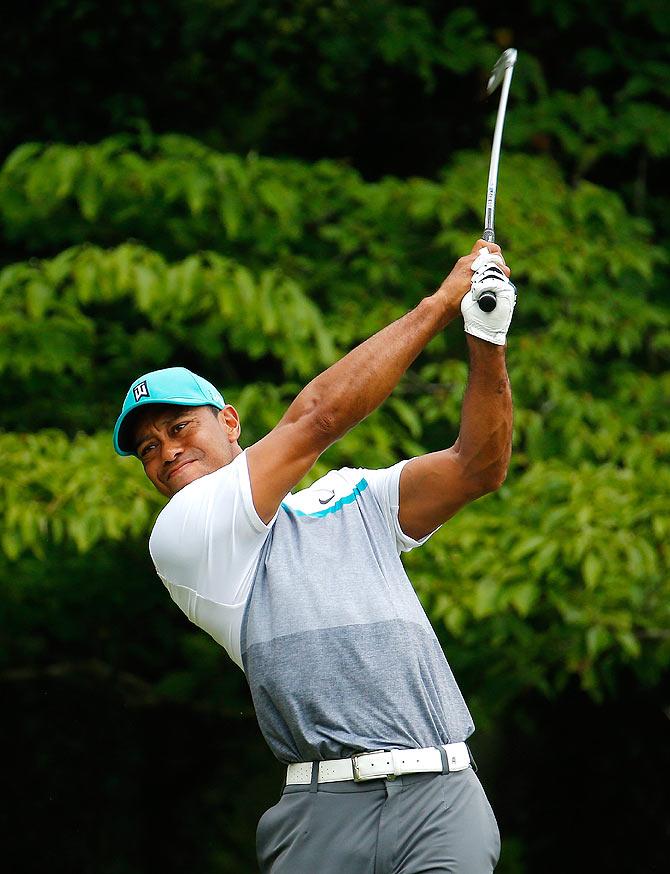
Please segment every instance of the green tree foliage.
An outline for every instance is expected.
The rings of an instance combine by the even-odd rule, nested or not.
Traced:
[[[130,379],[152,368],[186,362],[217,382],[242,414],[246,444],[268,431],[306,379],[435,288],[452,262],[476,238],[485,155],[457,154],[439,181],[388,178],[369,184],[348,166],[224,155],[185,137],[144,137],[141,142],[117,137],[94,146],[24,145],[8,158],[0,174],[0,213],[7,238],[45,256],[9,264],[0,273],[5,383],[0,444],[9,463],[0,482],[4,553],[13,561],[27,551],[43,555],[46,542],[71,543],[80,551],[147,532],[161,504],[134,462],[112,456],[109,432]],[[510,241],[507,253],[521,292],[508,357],[516,404],[515,454],[508,486],[459,514],[410,563],[422,597],[443,632],[472,643],[490,685],[502,684],[508,698],[530,684],[550,692],[575,673],[595,693],[615,681],[618,667],[630,663],[651,679],[667,662],[670,493],[668,416],[670,324],[655,268],[666,263],[663,250],[652,243],[648,224],[631,216],[618,196],[587,181],[569,186],[549,158],[507,157],[499,207]],[[457,432],[466,369],[461,328],[455,324],[433,342],[385,407],[328,452],[311,476],[337,464],[380,466],[401,457],[451,445]],[[484,638],[505,655],[490,667]]]
[[[490,107],[477,101],[499,49],[515,44],[521,55],[512,95],[514,110],[507,125],[506,144],[534,153],[550,153],[570,179],[584,177],[622,189],[635,211],[653,216],[665,238],[659,177],[667,172],[670,144],[668,104],[670,45],[667,11],[657,0],[627,0],[613,4],[604,0],[536,0],[494,9],[484,1],[457,5],[418,0],[289,0],[270,4],[255,0],[153,0],[116,4],[113,11],[96,2],[45,0],[37,17],[27,4],[9,4],[0,38],[0,79],[5,87],[0,125],[0,149],[5,153],[26,140],[91,140],[147,123],[155,130],[189,133],[226,152],[345,158],[371,178],[388,173],[434,175],[454,153],[478,141],[491,114]]]

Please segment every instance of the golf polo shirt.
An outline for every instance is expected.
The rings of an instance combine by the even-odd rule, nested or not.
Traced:
[[[405,535],[398,522],[399,480],[404,461],[382,470],[344,468],[330,472],[306,489],[286,496],[272,522],[264,524],[254,509],[245,451],[226,466],[183,487],[160,513],[150,538],[150,552],[157,571],[170,594],[189,619],[210,634],[246,673],[261,731],[276,757],[284,763],[340,758],[361,750],[426,747],[465,740],[474,730],[471,717],[437,639],[402,565],[399,554],[421,544]]]

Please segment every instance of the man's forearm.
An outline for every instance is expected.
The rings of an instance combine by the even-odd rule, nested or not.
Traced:
[[[487,490],[497,488],[505,478],[511,454],[512,426],[512,402],[511,389],[505,362],[505,347],[494,345],[467,334],[470,362],[468,382],[463,401],[459,436],[454,447],[468,479],[483,486]]]
[[[336,440],[373,411],[386,399],[407,369],[431,339],[455,317],[457,310],[439,292],[424,299],[412,310],[365,341],[309,383],[289,408],[284,419],[289,421],[307,413],[316,415],[325,434]]]
[[[459,259],[436,292],[422,300],[414,309],[361,344],[313,380],[298,396],[288,410],[280,424],[288,424],[308,419],[315,447],[321,451],[376,409],[389,395],[407,369],[432,338],[456,317],[461,315],[461,303],[472,282],[472,266],[483,246],[499,253],[500,247],[478,240],[470,254]],[[484,362],[480,355],[471,351],[472,387],[465,404],[466,420],[462,437],[477,428],[468,424],[470,407],[478,405],[484,389],[478,388],[481,366]],[[496,351],[491,344],[484,342],[483,346],[492,348],[484,355],[495,356]],[[501,379],[507,380],[503,357]],[[469,344],[482,342],[468,336]],[[503,264],[503,271],[509,276],[509,270]],[[508,417],[511,423],[511,399]]]
[[[255,507],[263,522],[271,520],[280,502],[311,468],[321,453],[374,410],[388,397],[407,369],[432,338],[463,311],[462,300],[470,291],[473,274],[472,266],[479,256],[482,246],[495,254],[501,252],[498,246],[478,239],[469,255],[461,257],[435,293],[423,299],[414,309],[361,344],[317,377],[299,394],[275,428],[249,449],[247,458]],[[404,492],[403,505],[413,530],[427,533],[455,512],[481,488],[487,489],[492,481],[469,483],[463,475],[462,459],[476,475],[482,466],[490,476],[499,476],[501,455],[509,456],[507,426],[495,426],[496,417],[500,417],[500,400],[496,395],[492,413],[483,414],[484,426],[477,422],[477,408],[485,405],[490,389],[490,377],[484,380],[481,375],[491,369],[486,360],[496,361],[493,373],[498,385],[506,384],[506,375],[500,349],[492,347],[490,351],[472,354],[471,381],[465,401],[461,443],[479,447],[473,454],[463,448],[461,459],[455,447],[414,460],[404,467],[400,488]],[[412,487],[412,483],[425,477],[430,480],[428,491]],[[511,413],[508,408],[502,419],[511,424]],[[503,262],[502,270],[509,277],[509,270]],[[500,433],[487,436],[487,428]],[[425,495],[433,495],[432,504]]]

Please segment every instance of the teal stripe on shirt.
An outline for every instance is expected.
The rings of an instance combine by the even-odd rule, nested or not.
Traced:
[[[323,510],[310,513],[306,513],[300,510],[294,509],[283,503],[281,505],[285,511],[290,512],[298,516],[321,517],[336,512],[341,509],[344,505],[349,504],[355,501],[357,495],[360,495],[368,486],[367,482],[363,477],[356,485],[350,494],[336,501],[334,505]]]

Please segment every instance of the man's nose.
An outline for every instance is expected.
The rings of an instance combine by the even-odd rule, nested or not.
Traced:
[[[181,442],[177,439],[173,439],[167,438],[162,445],[162,456],[164,461],[171,461],[177,458],[182,453],[183,449]]]

